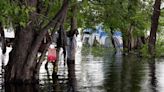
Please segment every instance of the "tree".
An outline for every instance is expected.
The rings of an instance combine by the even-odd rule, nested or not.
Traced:
[[[29,0],[22,2],[22,0],[17,0],[17,2],[9,0],[12,1],[8,4],[15,5],[16,9],[12,18],[13,21],[11,21],[15,30],[15,40],[12,51],[11,52],[10,51],[8,64],[6,65],[5,72],[5,82],[8,83],[33,83],[38,82],[39,76],[39,71],[41,63],[41,61],[37,61],[37,55],[41,42],[45,36],[49,29],[56,29],[60,26],[64,19],[68,6],[68,0],[63,0],[63,3],[59,11],[54,6],[57,2],[60,3],[58,0],[52,1],[54,0],[44,0],[46,1],[40,0]],[[24,17],[24,19],[21,19],[17,21],[13,18],[20,19],[16,17],[18,16],[16,15],[20,15],[20,17]],[[59,12],[54,11],[52,10],[56,10]]]
[[[149,52],[150,55],[155,56],[155,50],[156,36],[157,31],[158,27],[158,22],[160,14],[160,10],[161,0],[155,0],[154,9],[152,17],[151,29],[150,34],[148,46]]]

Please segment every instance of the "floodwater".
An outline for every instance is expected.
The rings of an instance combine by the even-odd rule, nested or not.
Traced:
[[[49,69],[47,72],[44,68],[45,61],[44,63],[43,61],[43,66],[41,67],[40,74],[40,84],[38,85],[23,85],[25,86],[19,85],[17,86],[13,85],[9,85],[5,86],[3,82],[4,81],[3,76],[2,61],[0,63],[1,63],[0,70],[0,92],[164,92],[164,59],[160,58],[161,59],[143,59],[138,57],[134,55],[121,56],[120,54],[116,54],[112,51],[108,50],[103,51],[105,55],[99,56],[95,56],[92,52],[91,54],[91,49],[85,53],[81,53],[81,51],[78,51],[76,57],[76,64],[74,65],[70,64],[65,66],[64,65],[62,61],[62,58],[60,58],[60,62],[57,64],[59,65],[58,78],[52,78],[52,65],[50,64],[48,65]]]

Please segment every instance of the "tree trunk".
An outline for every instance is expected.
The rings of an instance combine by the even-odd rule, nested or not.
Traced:
[[[7,82],[11,81],[9,82],[22,82],[29,81],[31,82],[33,75],[34,66],[33,64],[29,64],[29,61],[27,59],[30,54],[29,52],[31,52],[32,44],[32,43],[34,39],[34,31],[29,27],[25,28],[27,29],[17,30],[16,29],[15,41],[16,41],[13,47],[13,49],[9,55],[9,61],[6,67],[5,77],[5,81]],[[34,55],[33,57],[35,57]],[[24,35],[25,34],[27,35]]]
[[[156,65],[155,58],[151,58],[149,62],[149,67],[150,73],[149,71],[150,81],[150,87],[153,92],[156,92],[157,90],[158,83],[157,85],[158,81],[157,80],[156,68]]]
[[[126,52],[130,53],[128,52],[133,51],[141,47],[143,43],[144,45],[145,43],[144,39],[145,41],[144,36],[139,37],[141,36],[136,37],[134,33],[132,32],[134,32],[132,23],[129,27],[128,31],[124,31],[123,34],[123,43],[124,51],[128,51]],[[126,50],[124,49],[127,48]]]
[[[71,31],[77,30],[77,4],[76,3],[72,6],[72,10],[71,11],[73,15],[72,14],[71,23]]]
[[[131,23],[130,26],[128,30],[128,51],[129,53],[132,49],[132,38],[133,34],[132,36],[133,27]]]
[[[148,45],[149,53],[151,56],[155,56],[155,48],[156,38],[156,34],[158,27],[158,22],[160,14],[160,10],[161,0],[155,0],[154,9],[152,17],[151,29],[150,34],[149,41]]]
[[[67,62],[68,68],[68,92],[77,92],[77,81],[75,71],[75,64],[70,63],[72,62]]]
[[[123,45],[124,55],[127,51],[128,54],[132,49],[132,36],[133,38],[132,32],[133,28],[131,23],[128,29],[122,29],[123,31]]]
[[[116,47],[114,43],[113,34],[114,34],[113,31],[114,29],[111,27],[110,26],[111,32],[111,41],[114,48],[116,49]]]
[[[61,24],[63,20],[62,20],[65,15],[64,15],[68,7],[68,0],[64,0],[64,2],[61,8],[51,21],[45,25],[38,33],[38,30],[36,30],[37,26],[36,28],[35,20],[37,17],[34,11],[30,16],[30,21],[26,28],[21,28],[19,25],[16,29],[15,37],[15,41],[13,47],[13,48],[9,55],[9,61],[5,68],[5,82],[8,83],[24,83],[38,83],[39,70],[41,62],[37,62],[36,58],[37,56],[38,50],[41,44],[41,42],[45,36],[49,28],[54,27],[55,29]],[[29,4],[33,6],[33,3],[36,3],[36,0],[32,0],[34,1],[28,1],[32,4]],[[36,34],[37,33],[39,34]]]
[[[123,49],[124,55],[127,51],[128,45],[128,34],[126,30],[127,29],[122,29],[123,31],[123,38],[122,36],[123,40]]]

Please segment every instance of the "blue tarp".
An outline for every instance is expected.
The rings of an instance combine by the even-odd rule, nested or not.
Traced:
[[[100,33],[100,39],[102,36],[106,36],[108,34],[105,32],[100,32],[99,35]]]
[[[104,32],[103,31],[103,30],[101,26],[96,28],[96,33]]]
[[[101,26],[97,27],[96,31],[97,29],[96,33],[100,36],[100,38],[107,35],[107,34],[103,29]]]
[[[116,36],[122,36],[122,33],[119,31],[115,31],[113,35]]]

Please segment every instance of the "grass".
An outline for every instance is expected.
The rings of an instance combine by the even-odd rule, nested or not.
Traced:
[[[96,46],[90,47],[86,45],[84,45],[82,49],[82,53],[85,55],[88,55],[90,53],[95,56],[102,56],[106,54],[104,53],[106,53],[113,50],[113,48],[105,48],[101,46]]]

